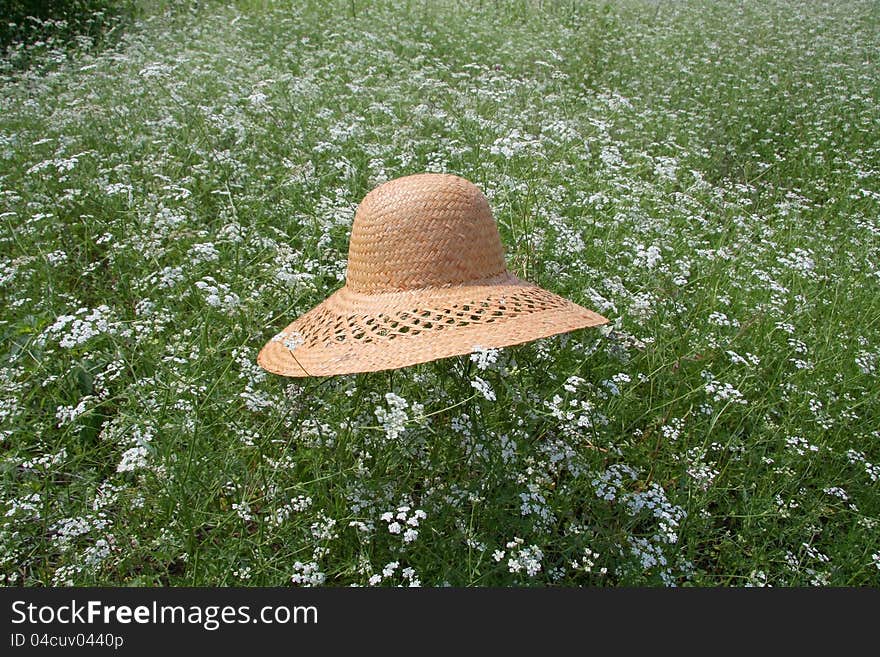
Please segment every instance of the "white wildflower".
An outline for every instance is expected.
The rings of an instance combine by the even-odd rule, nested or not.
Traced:
[[[406,424],[409,419],[407,411],[409,404],[405,399],[393,393],[386,393],[385,398],[388,408],[377,407],[374,412],[379,422],[384,429],[387,440],[395,440],[406,431]]]
[[[306,563],[296,561],[293,565],[294,574],[291,577],[291,583],[306,587],[321,586],[325,581],[326,577],[324,573],[320,571],[319,565],[314,561]]]
[[[479,377],[475,377],[471,382],[471,386],[479,392],[487,401],[496,401],[496,397],[495,393],[488,382]]]
[[[470,360],[476,364],[478,370],[483,371],[491,368],[497,361],[500,353],[498,349],[486,348],[479,345],[473,345]]]
[[[122,458],[117,467],[117,472],[129,472],[148,467],[149,463],[147,458],[149,454],[147,448],[143,446],[135,446],[123,453]]]
[[[204,279],[196,282],[195,287],[202,291],[205,297],[205,301],[208,305],[226,310],[234,309],[240,302],[239,296],[232,292],[228,286],[222,283],[217,282],[213,277],[207,276]]]

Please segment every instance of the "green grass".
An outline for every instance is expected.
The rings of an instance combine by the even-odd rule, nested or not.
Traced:
[[[0,345],[0,562],[6,584],[285,585],[290,583],[468,585],[877,585],[880,581],[880,166],[876,2],[616,3],[452,2],[244,3],[148,11],[109,47],[46,51],[25,70],[6,60],[0,102]],[[588,330],[503,350],[486,370],[465,356],[394,371],[326,379],[288,380],[261,372],[254,359],[263,342],[342,284],[353,210],[366,192],[383,180],[426,170],[455,172],[479,184],[491,201],[513,271],[610,317],[612,331]],[[389,405],[408,414],[404,430],[380,422]],[[417,536],[390,531],[398,513],[417,522]],[[490,385],[495,401],[473,388],[477,377]],[[208,285],[228,301],[212,306]]]
[[[154,0],[68,0],[0,0],[0,55],[2,59],[2,70],[21,70],[33,65],[41,66],[48,62],[63,62],[72,50],[80,52],[99,49],[113,42],[114,36],[137,15],[156,10]],[[174,6],[174,2],[166,2],[169,9]]]

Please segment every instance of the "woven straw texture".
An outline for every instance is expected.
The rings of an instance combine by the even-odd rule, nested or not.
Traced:
[[[511,276],[506,267],[500,237],[486,198],[476,186],[460,177],[442,174],[419,174],[390,181],[369,192],[357,209],[351,234],[346,284],[320,304],[290,324],[265,345],[258,357],[258,364],[272,373],[295,377],[357,373],[396,368],[472,352],[474,347],[493,348],[502,347],[608,322],[603,317],[539,287]]]

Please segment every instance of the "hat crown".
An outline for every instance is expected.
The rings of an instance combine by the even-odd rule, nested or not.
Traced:
[[[397,179],[384,183],[367,194],[357,209],[351,234],[346,285],[355,292],[373,294],[458,285],[485,280],[506,273],[503,250],[497,227],[485,196],[476,185],[460,177],[446,174],[418,174]]]

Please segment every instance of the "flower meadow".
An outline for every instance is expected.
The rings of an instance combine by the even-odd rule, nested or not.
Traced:
[[[880,103],[880,15],[874,2],[485,2],[353,2],[156,4],[98,47],[86,37],[63,45],[40,43],[8,52],[0,64],[0,334],[0,580],[8,585],[580,586],[773,586],[880,585]],[[366,192],[384,180],[422,171],[458,173],[479,185],[491,202],[513,272],[609,317],[611,324],[497,351],[474,345],[473,354],[393,371],[318,379],[283,379],[260,370],[254,358],[265,341],[343,284],[353,211]]]

